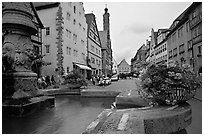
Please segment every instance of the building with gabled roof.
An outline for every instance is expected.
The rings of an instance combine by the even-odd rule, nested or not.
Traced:
[[[167,63],[166,62],[168,61],[167,52],[167,39],[166,37],[170,30],[168,29],[158,29],[157,38],[157,43],[154,47],[155,57],[155,64]]]
[[[146,67],[146,51],[147,49],[144,43],[137,51],[135,55],[131,60],[131,72],[136,73],[137,73],[141,70]]]
[[[92,68],[92,75],[102,75],[102,54],[101,50],[102,46],[101,47],[101,42],[98,29],[97,27],[96,18],[94,14],[92,13],[88,13],[90,14],[85,14],[87,26],[87,65]]]
[[[118,70],[119,74],[123,74],[121,73],[126,74],[131,72],[131,67],[130,66],[124,58],[118,65]]]

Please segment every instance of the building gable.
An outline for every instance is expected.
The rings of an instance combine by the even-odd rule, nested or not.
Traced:
[[[92,39],[96,44],[97,42],[97,45],[101,47],[101,43],[99,33],[96,22],[95,17],[95,16],[92,12],[91,14],[87,14],[85,15],[87,24],[88,25],[88,29],[87,32],[90,39]]]
[[[130,66],[126,61],[124,58],[119,64],[118,67],[122,66],[126,66],[124,65],[129,66]]]

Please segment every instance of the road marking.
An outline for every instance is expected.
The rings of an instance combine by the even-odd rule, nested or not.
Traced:
[[[120,121],[118,126],[118,130],[124,130],[127,124],[127,122],[129,118],[129,114],[128,113],[124,113]]]

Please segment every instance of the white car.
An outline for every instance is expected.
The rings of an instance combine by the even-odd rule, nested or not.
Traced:
[[[104,79],[107,85],[111,84],[111,79],[107,77],[105,78]]]
[[[114,74],[111,78],[111,81],[118,81],[119,79],[117,73],[115,76]]]
[[[111,84],[111,79],[110,79],[107,77],[99,81],[99,85],[107,85]]]

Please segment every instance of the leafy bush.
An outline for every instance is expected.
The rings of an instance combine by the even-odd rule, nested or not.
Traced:
[[[74,70],[68,74],[65,76],[64,75],[64,80],[63,85],[70,84],[81,84],[86,83],[86,82],[85,78],[81,75],[80,71],[76,70]]]
[[[168,97],[172,94],[175,89],[179,89],[186,92],[181,92],[185,95],[187,94],[186,90],[189,90],[188,93],[195,92],[196,89],[200,87],[201,87],[201,82],[193,71],[194,70],[190,69],[190,65],[186,64],[185,64],[181,67],[174,63],[172,63],[167,66],[166,64],[158,65],[154,65],[150,66],[147,70],[143,71],[141,78],[142,82],[142,86],[146,92],[150,93],[155,97],[165,97],[162,99],[167,99],[164,101],[168,101],[169,103]],[[178,100],[174,100],[175,103]]]

